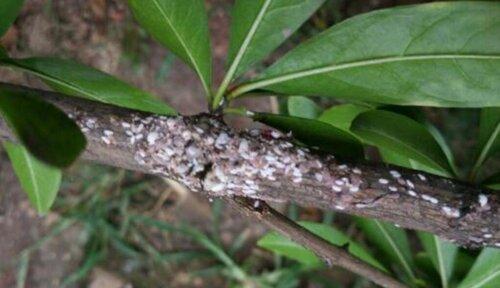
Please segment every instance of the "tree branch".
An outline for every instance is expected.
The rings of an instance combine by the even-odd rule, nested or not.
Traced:
[[[228,197],[226,202],[236,209],[245,214],[251,219],[256,219],[295,242],[311,250],[322,259],[329,266],[338,266],[364,277],[383,287],[394,288],[406,287],[406,286],[372,266],[351,255],[343,249],[336,246],[332,245],[323,239],[315,235],[284,216],[269,206],[265,202],[258,200],[251,200],[247,198],[237,197],[232,198]]]
[[[280,202],[291,201],[304,206],[311,206],[388,221],[406,228],[428,231],[461,245],[472,247],[491,246],[500,248],[500,212],[499,196],[491,190],[428,174],[394,166],[365,163],[349,163],[343,162],[330,155],[321,155],[293,145],[288,137],[274,130],[251,131],[238,133],[229,128],[219,117],[206,115],[167,117],[138,112],[40,90],[41,96],[66,112],[80,125],[88,140],[88,147],[82,158],[100,163],[175,179],[193,191],[215,196],[241,196],[268,201]],[[14,139],[4,122],[0,119],[0,137]]]

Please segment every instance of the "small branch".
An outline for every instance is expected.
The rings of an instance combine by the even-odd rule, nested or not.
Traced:
[[[270,228],[282,234],[293,241],[311,250],[325,262],[329,266],[336,265],[366,278],[383,287],[406,287],[406,286],[379,270],[353,256],[341,248],[332,245],[323,239],[313,234],[281,214],[262,201],[239,197],[232,198],[228,197],[225,201],[236,209],[249,217],[249,219],[256,220],[263,223]]]
[[[290,138],[274,130],[259,130],[236,132],[215,116],[205,115],[166,117],[143,113],[45,91],[38,90],[42,97],[69,114],[80,126],[88,141],[88,147],[82,158],[95,162],[174,179],[191,190],[213,196],[239,196],[274,202],[293,202],[303,206],[309,206],[388,221],[406,228],[427,231],[464,246],[475,247],[500,247],[500,195],[491,190],[412,170],[388,165],[358,162],[351,163],[340,160],[331,155],[323,155],[294,145]],[[15,140],[4,121],[0,119],[0,137]]]

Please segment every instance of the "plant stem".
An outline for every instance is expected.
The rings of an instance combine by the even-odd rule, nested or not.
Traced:
[[[224,94],[231,80],[232,79],[226,78],[225,78],[221,84],[217,92],[213,98],[211,104],[212,111],[214,111],[221,105],[223,100]],[[228,74],[226,74],[226,76],[227,78]]]
[[[281,159],[288,157],[293,160],[288,164],[304,168],[300,185],[296,183],[293,175],[284,167],[276,167],[274,173],[277,177],[272,180],[258,173],[250,179],[256,185],[251,198],[277,202],[293,202],[299,205],[339,211],[394,223],[406,228],[426,231],[454,241],[459,245],[474,247],[500,247],[500,227],[496,221],[500,212],[500,197],[491,190],[477,185],[468,185],[455,180],[399,167],[361,161],[350,162],[304,150],[290,141],[286,136],[269,140],[268,130],[254,131],[259,133],[239,132],[231,128],[217,116],[204,114],[189,116],[162,117],[145,113],[133,112],[129,110],[83,99],[68,97],[57,93],[36,90],[40,97],[75,117],[79,125],[84,126],[88,119],[95,119],[100,128],[85,131],[88,147],[82,158],[90,161],[159,176],[174,178],[188,188],[212,197],[246,196],[247,192],[239,185],[229,193],[225,190],[214,191],[215,186],[210,186],[207,179],[213,179],[216,170],[227,178],[226,183],[244,183],[248,177],[242,172],[231,174],[246,165],[259,171],[255,163],[266,162],[266,156],[276,154],[277,147]],[[149,122],[143,129],[143,135],[161,130],[161,136],[154,145],[149,145],[146,139],[130,144],[130,137],[120,123],[134,123],[139,119]],[[332,193],[332,184],[340,175],[362,179],[363,185],[353,197],[343,197],[345,193]],[[204,152],[195,159],[204,166],[206,174],[201,175],[178,169],[178,161],[192,163],[193,159],[186,155],[189,146],[193,146]],[[16,142],[15,136],[10,132],[6,122],[0,119],[0,138]],[[113,131],[115,142],[108,144],[102,142],[102,129]],[[398,192],[391,191],[388,185],[381,185],[380,178],[390,179],[400,187]],[[222,136],[228,140],[222,150],[214,144],[205,139],[216,139]],[[176,160],[160,157],[167,147],[175,150]],[[238,152],[240,145],[253,153],[251,157],[244,157]],[[392,179],[391,170],[399,171],[403,179]],[[199,139],[177,137],[182,134],[199,135]],[[484,234],[483,230],[488,230],[492,237],[476,238]],[[317,175],[331,181],[318,181]],[[447,213],[451,207],[460,213]]]
[[[262,201],[239,197],[235,198],[228,198],[227,202],[233,207],[252,218],[256,218],[270,228],[282,234],[297,243],[309,249],[325,261],[328,266],[336,265],[362,276],[383,287],[396,288],[407,287],[395,279],[372,266],[356,258],[344,250],[331,244],[300,226],[272,208]]]
[[[242,107],[237,107],[239,108],[225,108],[224,110],[224,114],[230,114],[242,116],[249,117],[251,117],[251,114],[254,112],[249,111],[246,109]]]

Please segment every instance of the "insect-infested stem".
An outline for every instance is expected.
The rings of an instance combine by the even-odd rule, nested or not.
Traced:
[[[170,117],[143,113],[50,92],[37,90],[40,96],[70,115],[84,131],[89,144],[82,158],[100,163],[175,179],[191,190],[213,196],[245,196],[260,200],[279,202],[293,202],[299,205],[339,211],[344,213],[363,216],[395,223],[405,228],[427,231],[452,241],[459,245],[475,247],[500,247],[500,225],[498,221],[500,210],[500,196],[489,189],[413,170],[381,164],[361,162],[348,162],[295,145],[290,136],[271,129],[264,129],[239,132],[227,126],[219,115],[174,116]],[[0,119],[0,138],[16,141],[5,122]],[[247,111],[229,108],[229,112],[250,116]]]

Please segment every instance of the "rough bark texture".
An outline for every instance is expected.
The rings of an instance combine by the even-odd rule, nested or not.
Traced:
[[[147,114],[80,99],[67,97],[51,92],[41,91],[43,97],[65,111],[80,125],[88,140],[88,147],[82,158],[100,163],[175,179],[192,190],[214,196],[243,196],[268,201],[279,202],[290,201],[306,206],[310,206],[389,221],[406,228],[428,231],[461,245],[472,247],[489,246],[500,247],[499,195],[488,189],[472,186],[452,180],[393,166],[365,163],[349,163],[341,162],[331,155],[322,155],[294,145],[288,137],[274,130],[256,130],[236,133],[215,116],[206,115],[169,117]],[[0,118],[0,137],[14,139],[5,124]]]

